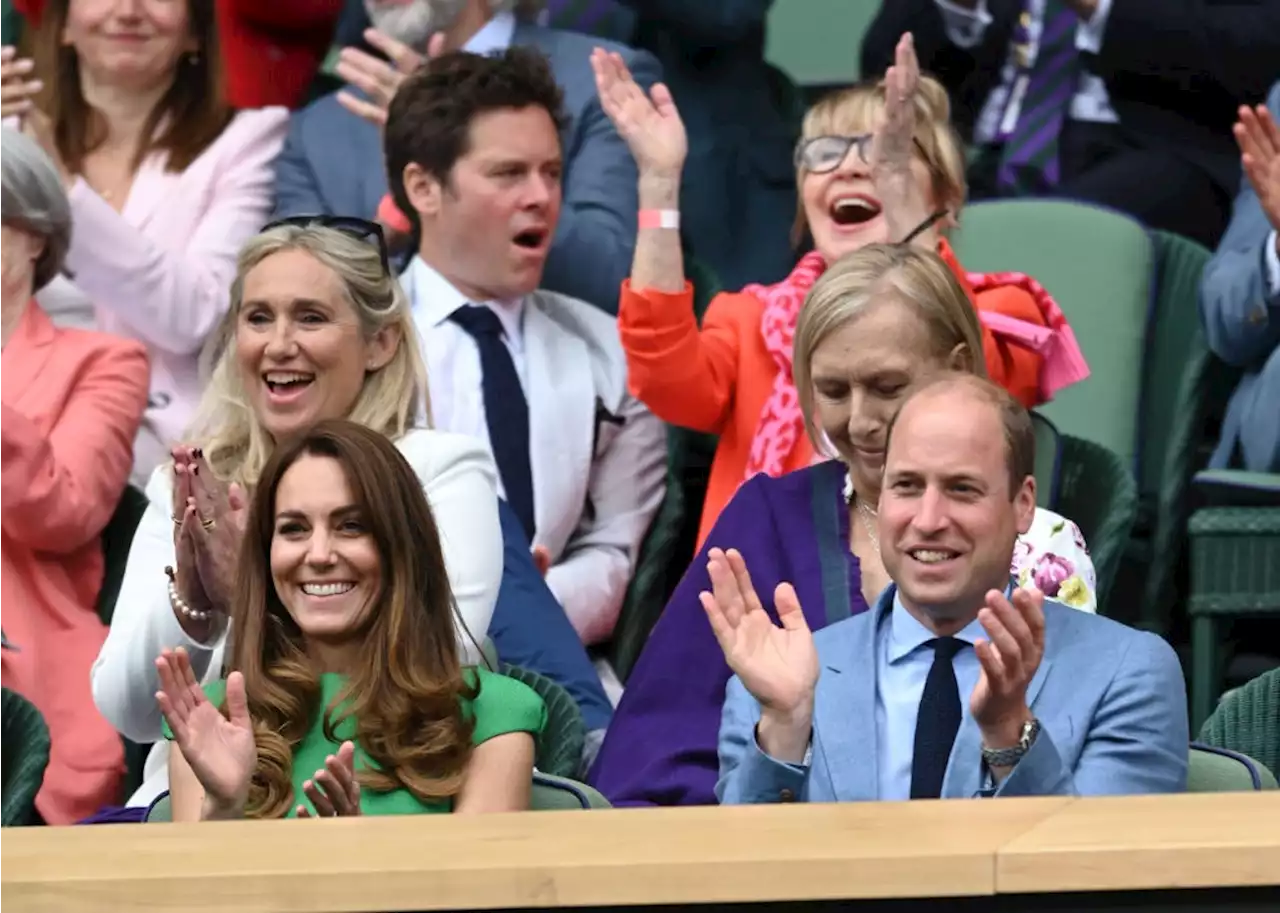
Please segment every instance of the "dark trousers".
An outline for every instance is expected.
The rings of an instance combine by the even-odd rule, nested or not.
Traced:
[[[1119,126],[1072,121],[1065,126],[1060,146],[1062,182],[1051,196],[1109,207],[1129,214],[1151,228],[1167,230],[1193,239],[1214,250],[1229,220],[1232,191],[1218,185],[1205,170],[1164,149],[1139,148],[1128,141]],[[971,166],[968,178],[970,199],[979,200],[1000,197],[996,182],[999,156],[997,147],[986,147]]]

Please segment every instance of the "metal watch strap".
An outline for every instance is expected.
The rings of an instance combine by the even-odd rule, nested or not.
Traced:
[[[1040,722],[1034,718],[1024,723],[1018,744],[1009,748],[991,749],[984,746],[982,750],[982,757],[988,767],[1013,767],[1027,753],[1034,742],[1040,730]]]

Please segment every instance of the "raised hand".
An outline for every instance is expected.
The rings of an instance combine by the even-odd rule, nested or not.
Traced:
[[[1031,717],[1026,698],[1027,688],[1038,669],[1044,653],[1045,620],[1043,608],[1045,596],[1037,590],[1014,588],[1012,602],[1000,591],[992,590],[987,593],[984,607],[978,611],[978,619],[990,639],[975,642],[974,648],[982,670],[970,698],[970,709],[986,740],[997,743],[988,747],[1008,747],[1015,743],[1021,725]]]
[[[303,791],[315,809],[314,815],[301,803],[295,809],[298,818],[348,816],[360,815],[360,787],[354,774],[354,743],[347,741],[340,746],[337,755],[329,755],[326,759],[324,769],[315,772],[314,777],[303,782]]]
[[[743,558],[736,550],[710,549],[708,566],[713,592],[701,592],[700,600],[729,666],[764,709],[786,717],[807,716],[811,711],[819,670],[816,647],[794,590],[790,584],[780,584],[775,591],[775,604],[782,627],[775,625],[756,594]]]
[[[0,118],[22,117],[34,109],[34,98],[43,88],[42,82],[34,77],[34,63],[31,59],[18,57],[16,47],[6,46],[0,49]]]
[[[900,170],[909,170],[914,158],[914,140],[916,125],[915,97],[919,87],[920,71],[912,34],[906,33],[901,38],[895,50],[895,62],[884,75],[885,95],[884,109],[873,135],[870,157],[873,168]]]
[[[1241,161],[1243,170],[1255,192],[1272,227],[1280,232],[1280,130],[1271,112],[1262,104],[1253,109],[1243,105],[1239,110],[1237,122],[1234,127],[1234,134],[1242,154]]]
[[[601,106],[629,148],[641,173],[669,177],[679,177],[688,152],[686,132],[670,92],[664,84],[655,84],[648,95],[635,81],[619,54],[596,48],[592,53],[591,62]]]
[[[205,791],[206,816],[231,816],[243,812],[257,759],[256,745],[249,716],[243,676],[238,672],[231,672],[226,681],[226,717],[208,700],[196,679],[185,651],[180,648],[173,651],[165,650],[155,662],[162,688],[155,696],[178,747]]]
[[[184,531],[190,535],[200,583],[214,611],[228,613],[235,582],[236,566],[247,516],[246,499],[243,491],[237,483],[225,484],[216,478],[201,452],[197,450],[188,468],[191,494],[184,519]]]
[[[364,37],[371,45],[384,53],[388,59],[384,60],[358,48],[348,47],[341,51],[335,70],[338,76],[364,93],[364,98],[351,91],[339,91],[337,98],[340,104],[350,112],[380,127],[385,126],[389,105],[400,85],[426,61],[434,59],[444,52],[445,35],[440,31],[429,39],[425,57],[403,43],[376,29],[369,28],[364,33]]]

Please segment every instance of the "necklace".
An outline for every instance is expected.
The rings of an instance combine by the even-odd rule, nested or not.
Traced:
[[[852,479],[847,476],[844,491],[846,503],[854,507],[857,512],[877,554],[881,553],[876,524],[878,517],[878,511],[871,507],[853,488]]]

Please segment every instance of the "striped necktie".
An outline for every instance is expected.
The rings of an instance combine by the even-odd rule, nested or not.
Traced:
[[[547,25],[552,28],[568,30],[620,41],[630,40],[633,23],[631,14],[612,0],[546,0]]]
[[[1003,145],[998,176],[999,187],[1005,195],[1023,195],[1043,193],[1060,183],[1059,145],[1060,135],[1079,83],[1080,61],[1075,42],[1079,16],[1061,0],[1046,0],[1041,33],[1036,59],[1029,72],[1024,75],[1026,82],[1016,123]]]

